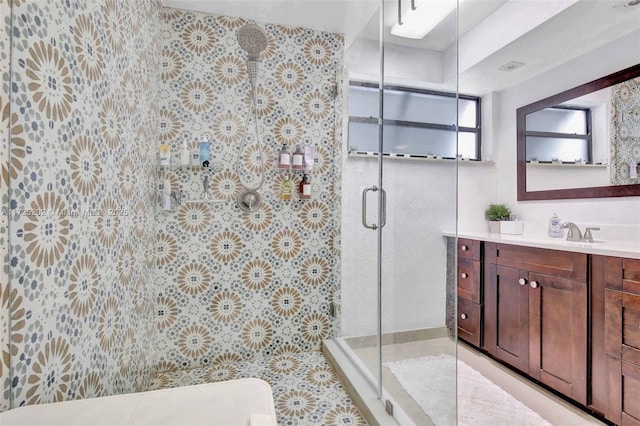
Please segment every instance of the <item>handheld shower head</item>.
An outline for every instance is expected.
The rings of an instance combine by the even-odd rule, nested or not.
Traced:
[[[259,54],[266,49],[268,42],[267,33],[260,27],[254,24],[246,24],[238,30],[237,37],[238,43],[244,50],[248,52],[248,60],[259,60]]]
[[[260,60],[259,54],[266,49],[268,42],[268,38],[266,32],[258,26],[254,24],[246,24],[238,30],[237,37],[239,46],[248,52],[247,66],[250,82],[253,88],[256,88],[256,83],[258,71],[258,64]]]

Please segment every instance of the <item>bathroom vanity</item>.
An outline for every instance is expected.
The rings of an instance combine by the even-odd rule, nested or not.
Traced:
[[[486,354],[507,364],[526,376],[569,398],[590,411],[620,425],[640,425],[640,251],[632,244],[628,247],[621,245],[609,248],[605,245],[569,244],[563,241],[527,240],[523,238],[507,238],[492,234],[485,236],[465,235],[457,240],[457,301],[458,337]]]

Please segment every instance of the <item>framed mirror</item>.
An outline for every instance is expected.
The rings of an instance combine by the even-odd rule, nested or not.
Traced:
[[[640,88],[640,64],[628,68],[517,109],[517,192],[519,201],[540,200],[640,196]]]

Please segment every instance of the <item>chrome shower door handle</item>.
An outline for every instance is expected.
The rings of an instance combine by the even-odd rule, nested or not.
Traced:
[[[370,229],[374,230],[378,229],[378,224],[367,224],[367,193],[371,191],[374,192],[380,191],[381,195],[381,201],[382,205],[380,225],[381,228],[386,225],[386,192],[385,190],[374,185],[370,187],[365,188],[362,193],[362,223],[364,227]]]
[[[362,223],[364,227],[370,229],[375,230],[379,227],[376,224],[368,225],[366,216],[367,210],[367,193],[371,191],[376,193],[378,190],[377,186],[372,186],[364,189],[362,193]]]
[[[382,208],[381,217],[382,215],[380,227],[384,227],[386,224],[386,192],[384,189],[380,188],[382,199]]]

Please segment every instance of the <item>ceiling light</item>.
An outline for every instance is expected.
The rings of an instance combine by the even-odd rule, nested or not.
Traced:
[[[459,0],[459,3],[455,0],[417,0],[415,10],[409,9],[402,16],[402,24],[396,23],[391,30],[391,34],[396,36],[414,39],[422,39],[453,11],[454,11],[457,5],[463,3],[464,0]]]
[[[639,9],[638,5],[640,5],[640,0],[625,0],[625,1],[614,6],[612,7],[615,9],[622,11],[638,10]]]
[[[512,71],[523,66],[525,64],[520,62],[515,61],[511,61],[511,62],[505,64],[498,68],[498,70],[505,71]]]

